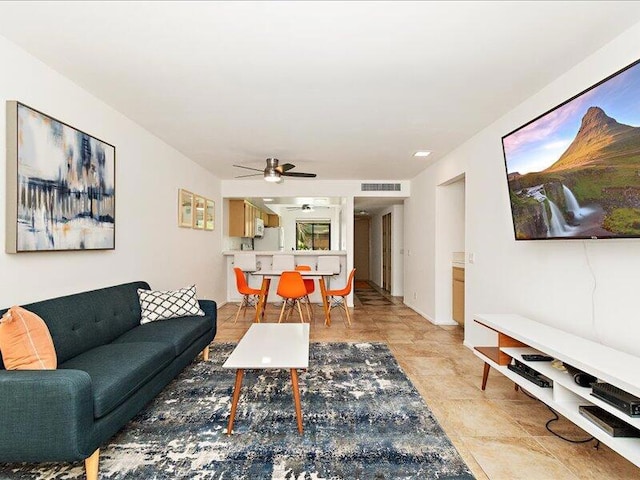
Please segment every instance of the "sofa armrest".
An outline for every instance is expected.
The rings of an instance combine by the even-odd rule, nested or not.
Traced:
[[[211,317],[215,321],[217,318],[217,305],[215,301],[211,300],[198,300],[200,307],[205,313],[207,315]]]
[[[0,370],[0,462],[74,461],[83,459],[90,455],[97,446],[86,444],[93,428],[93,401],[91,380],[87,372],[78,370],[61,369],[57,370],[26,371],[12,371]]]

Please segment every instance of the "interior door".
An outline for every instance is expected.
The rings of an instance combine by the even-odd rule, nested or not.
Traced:
[[[356,268],[355,279],[368,281],[370,278],[370,266],[369,262],[370,254],[370,219],[366,217],[356,217],[354,220],[354,267]]]
[[[382,263],[383,283],[382,288],[387,291],[391,291],[391,231],[392,233],[391,224],[391,212],[382,217]]]

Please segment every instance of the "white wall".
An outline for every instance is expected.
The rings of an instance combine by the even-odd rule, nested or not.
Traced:
[[[453,252],[463,252],[465,247],[465,183],[464,177],[436,186],[436,198],[435,213],[436,217],[435,244],[436,259],[435,288],[435,302],[436,302],[434,323],[454,325],[458,323],[452,319],[452,264]]]
[[[640,281],[640,240],[557,241],[541,242],[514,241],[501,144],[502,136],[636,60],[640,41],[639,23],[562,76],[415,178],[411,186],[412,197],[405,202],[406,264],[406,290],[419,292],[414,307],[435,319],[435,228],[436,223],[435,192],[438,185],[462,174],[466,174],[466,251],[475,253],[475,263],[466,265],[466,309],[465,342],[470,345],[495,342],[495,338],[473,322],[472,313],[517,313],[640,356],[640,317],[637,300]],[[593,299],[596,308],[592,311],[592,291],[595,285],[596,289]],[[590,261],[595,281],[588,265]]]
[[[224,301],[226,295],[221,250],[221,216],[220,183],[217,178],[133,122],[0,36],[0,63],[5,67],[0,79],[0,97],[5,100],[18,100],[116,146],[116,249],[112,251],[54,252],[11,254],[0,252],[0,308],[135,280],[147,280],[154,289],[171,289],[196,283],[199,297]],[[177,198],[180,187],[216,200],[216,231],[210,232],[177,228]],[[0,224],[0,238],[5,238],[5,177],[6,173],[5,134],[0,139],[0,210],[3,214]],[[0,115],[0,131],[6,131],[5,114]]]

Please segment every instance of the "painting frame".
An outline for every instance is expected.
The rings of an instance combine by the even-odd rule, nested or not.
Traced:
[[[6,105],[6,220],[5,253],[115,250],[116,207],[116,146],[45,113],[16,100],[7,100]]]
[[[210,231],[215,230],[215,201],[211,199],[205,198],[205,230]]]
[[[178,194],[178,226],[184,228],[193,228],[193,216],[194,194],[187,190],[183,189],[179,189]]]
[[[205,224],[205,210],[206,200],[204,196],[198,195],[194,195],[193,220],[193,228],[199,230],[204,230]]]

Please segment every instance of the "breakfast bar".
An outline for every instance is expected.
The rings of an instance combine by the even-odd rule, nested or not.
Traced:
[[[294,255],[295,265],[309,265],[312,270],[317,270],[318,258],[322,256],[335,256],[339,258],[340,267],[339,272],[329,278],[327,288],[331,285],[342,286],[346,284],[349,271],[347,264],[347,252],[339,250],[308,250],[286,251],[249,251],[229,250],[222,252],[226,259],[227,283],[227,302],[242,302],[242,297],[237,291],[233,270],[234,266],[234,255],[244,253],[254,253],[256,257],[256,270],[273,270],[273,257],[279,255]],[[247,277],[250,287],[258,289],[262,287],[262,276],[247,272]],[[277,287],[277,282],[272,282],[266,296],[270,299],[280,300],[276,293]],[[319,304],[323,302],[322,295],[319,288],[309,297],[312,303]]]

